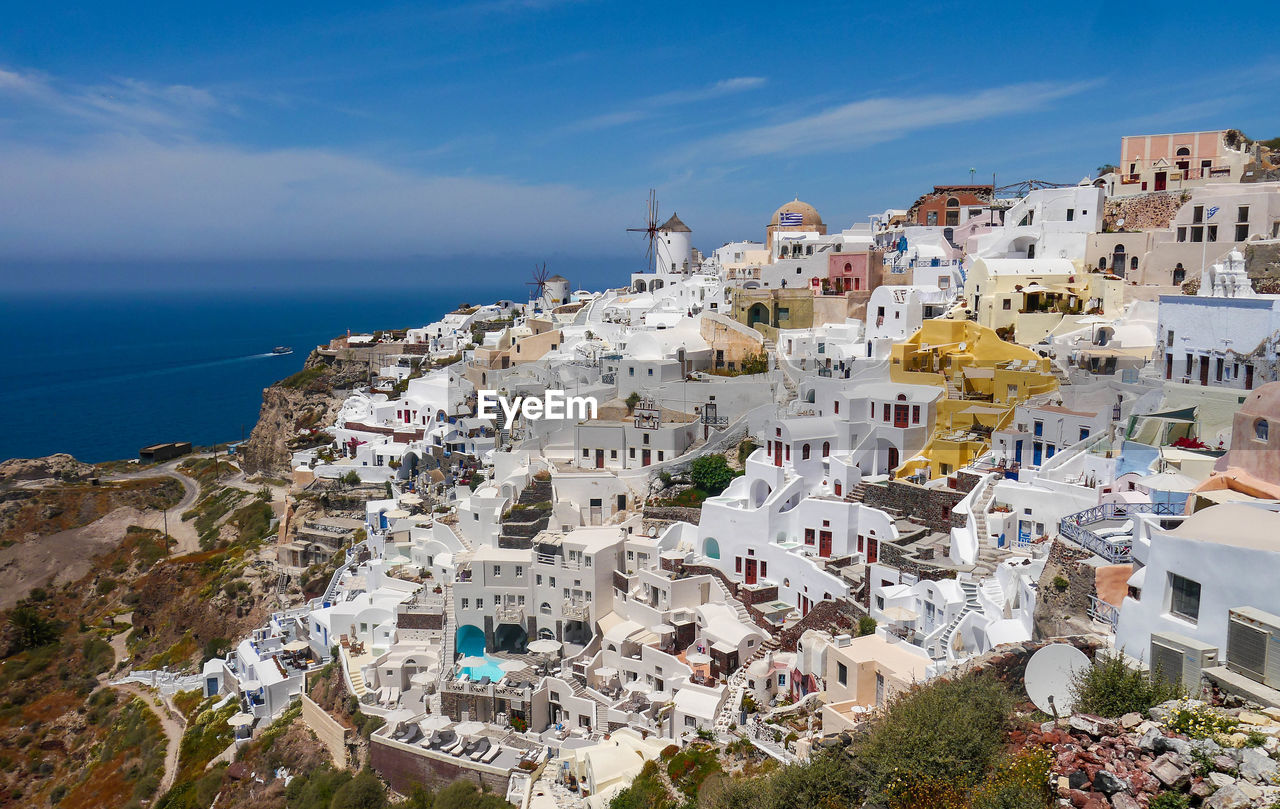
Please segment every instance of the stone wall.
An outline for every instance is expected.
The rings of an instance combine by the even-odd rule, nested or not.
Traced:
[[[340,769],[347,767],[347,742],[353,731],[342,725],[304,693],[301,697],[301,716],[304,722],[316,735],[318,739],[329,752],[336,767]]]
[[[1089,596],[1095,594],[1095,568],[1086,562],[1093,554],[1059,539],[1054,539],[1050,548],[1047,561],[1037,586],[1037,601],[1035,613],[1035,627],[1037,636],[1048,637],[1065,634],[1087,627],[1090,621],[1088,617]],[[1060,590],[1053,582],[1058,577],[1066,579],[1069,584],[1065,590]]]
[[[897,512],[936,531],[949,532],[952,527],[958,527],[951,511],[964,497],[967,492],[948,489],[931,489],[895,480],[882,485],[872,485],[865,490],[862,502],[870,507]]]
[[[1183,192],[1165,191],[1109,199],[1104,203],[1103,223],[1104,231],[1112,231],[1117,229],[1117,221],[1124,219],[1123,229],[1127,231],[1143,231],[1168,228],[1177,211],[1185,201]]]
[[[500,795],[506,794],[510,773],[484,770],[473,767],[463,766],[460,759],[455,762],[442,760],[415,753],[375,737],[370,743],[370,766],[396,791],[402,794],[410,794],[415,786],[424,784],[437,788],[445,786],[457,780],[467,780]]]
[[[794,652],[803,633],[811,629],[829,632],[833,635],[844,634],[856,635],[859,618],[866,614],[859,606],[845,599],[818,602],[799,622],[774,635],[782,651]]]

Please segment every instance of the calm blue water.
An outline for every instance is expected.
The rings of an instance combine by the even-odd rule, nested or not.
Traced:
[[[140,447],[162,441],[190,441],[198,445],[238,440],[252,429],[257,417],[263,388],[299,370],[313,347],[345,332],[423,326],[465,301],[476,303],[505,298],[521,300],[527,292],[515,282],[501,287],[451,288],[434,294],[427,290],[351,292],[347,290],[300,294],[285,291],[125,293],[5,295],[0,301],[0,337],[8,355],[0,365],[0,411],[6,414],[0,441],[0,459],[66,452],[89,462],[135,457]],[[294,355],[269,355],[275,345],[292,345]]]

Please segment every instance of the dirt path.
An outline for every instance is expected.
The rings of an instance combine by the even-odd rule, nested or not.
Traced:
[[[167,523],[168,534],[177,542],[171,550],[171,555],[183,555],[200,551],[199,538],[193,522],[184,522],[180,516],[194,505],[199,495],[199,487],[195,480],[177,471],[176,466],[181,461],[172,461],[155,468],[133,472],[109,475],[105,479],[110,481],[163,476],[175,479],[183,486],[184,495],[177,505],[165,511],[149,511],[136,523],[142,527],[164,532]]]
[[[164,763],[164,772],[157,795],[163,795],[172,787],[178,771],[180,742],[185,730],[185,723],[165,705],[160,696],[150,689],[135,683],[129,683],[112,687],[140,698],[158,719],[166,736],[166,751]]]

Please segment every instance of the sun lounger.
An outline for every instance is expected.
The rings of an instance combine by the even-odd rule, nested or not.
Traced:
[[[490,749],[481,759],[481,763],[485,763],[487,764],[493,762],[501,752],[502,748],[498,745],[492,745]]]
[[[480,761],[483,756],[487,754],[490,748],[491,744],[488,739],[482,739],[477,742],[475,749],[469,756],[472,761]]]

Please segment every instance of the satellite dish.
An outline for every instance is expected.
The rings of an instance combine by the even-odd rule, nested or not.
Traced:
[[[958,345],[958,350],[962,352],[967,350],[967,341],[961,341]]]
[[[657,536],[657,526],[650,526],[648,530],[648,536],[652,538]]]
[[[1080,650],[1070,645],[1057,643],[1045,646],[1033,654],[1026,667],[1024,675],[1024,685],[1028,696],[1036,707],[1045,713],[1055,717],[1070,715],[1074,706],[1074,699],[1071,693],[1071,683],[1077,673],[1089,669],[1091,664],[1087,656]]]
[[[1125,223],[1125,218],[1119,218],[1116,223],[1116,227],[1119,228],[1123,227]]]

